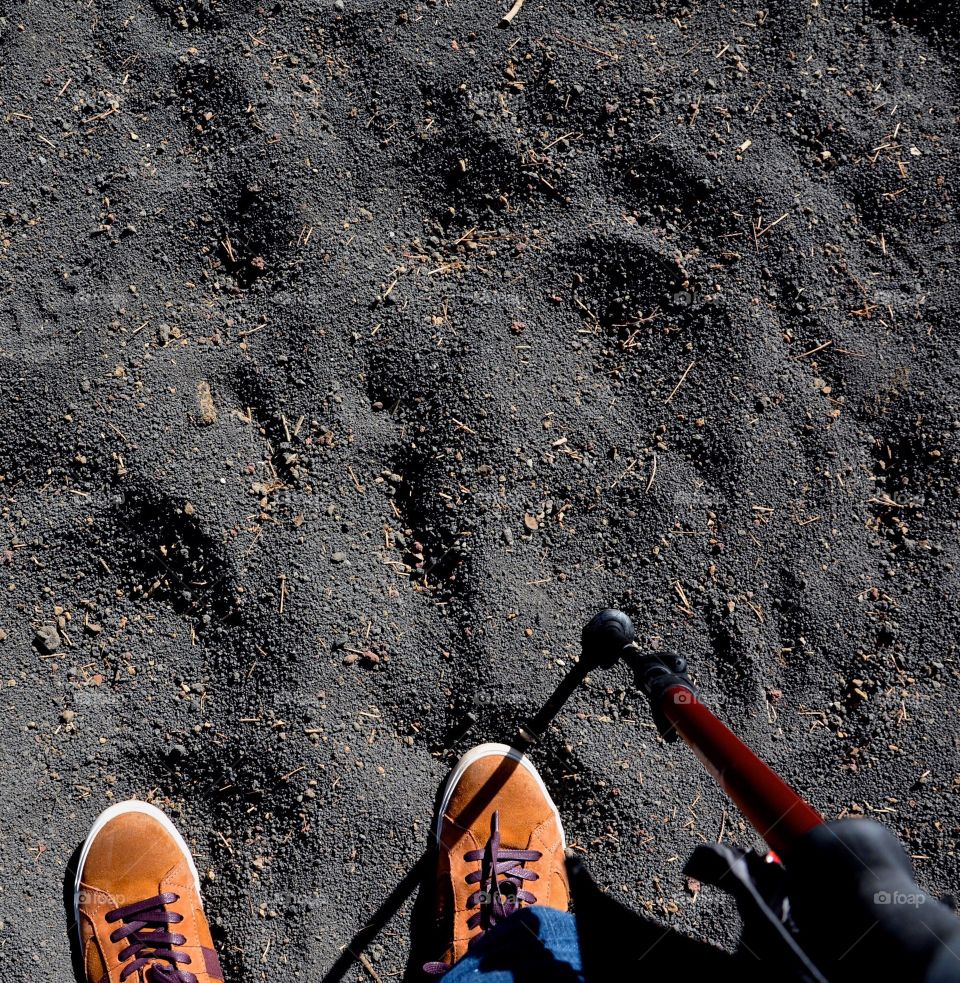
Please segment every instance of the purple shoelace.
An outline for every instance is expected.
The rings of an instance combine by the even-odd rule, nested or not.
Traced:
[[[481,864],[480,869],[470,872],[465,879],[468,884],[480,886],[467,899],[467,908],[479,907],[478,911],[471,915],[467,923],[469,929],[481,927],[481,934],[519,909],[522,903],[536,904],[537,898],[524,887],[524,882],[537,880],[538,876],[534,871],[526,869],[522,864],[540,860],[542,856],[540,851],[502,848],[499,824],[499,811],[494,811],[491,821],[491,835],[484,849],[467,851],[463,858],[468,862]],[[452,967],[442,962],[430,962],[424,965],[424,972],[440,977]]]
[[[120,981],[125,980],[142,969],[149,967],[149,983],[197,983],[197,978],[193,973],[178,968],[179,964],[190,964],[191,958],[185,953],[176,951],[176,947],[187,943],[185,936],[166,930],[167,926],[179,923],[184,919],[179,913],[168,911],[166,906],[178,902],[179,896],[174,893],[163,893],[155,897],[113,910],[105,916],[108,923],[121,922],[121,926],[114,930],[110,937],[113,942],[126,941],[129,945],[118,954],[122,962],[130,961],[120,972]]]

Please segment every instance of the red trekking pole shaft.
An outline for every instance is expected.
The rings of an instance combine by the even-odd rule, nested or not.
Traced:
[[[689,688],[677,684],[666,689],[659,700],[659,710],[668,723],[692,750],[721,787],[780,858],[788,862],[792,846],[809,830],[824,822],[823,817],[765,763],[703,704]]]
[[[583,655],[578,667],[581,675],[592,668],[611,667],[623,658],[633,671],[637,684],[648,698],[660,733],[669,742],[679,737],[691,748],[710,773],[779,857],[787,861],[794,845],[806,832],[824,822],[820,814],[783,780],[698,700],[686,671],[686,659],[677,654],[657,651],[642,652],[635,643],[635,630],[629,616],[615,609],[605,609],[597,614],[583,630]]]

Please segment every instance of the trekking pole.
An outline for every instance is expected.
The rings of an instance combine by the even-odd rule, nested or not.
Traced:
[[[723,790],[740,809],[778,857],[787,860],[792,848],[806,832],[824,822],[823,817],[767,765],[700,701],[686,672],[686,660],[680,655],[658,652],[642,652],[636,644],[633,624],[627,614],[614,609],[605,609],[595,616],[583,630],[583,650],[587,667],[613,666],[621,657],[633,671],[637,685],[649,699],[654,719],[662,736],[670,743],[680,737],[689,746]]]
[[[615,666],[622,659],[631,667],[636,683],[649,700],[657,728],[668,743],[682,738],[770,846],[775,859],[788,858],[805,833],[825,822],[820,815],[699,701],[686,671],[686,659],[672,653],[642,652],[636,643],[634,625],[624,612],[605,608],[583,628],[581,656],[537,714],[520,728],[512,745],[525,754],[540,738],[565,703],[592,671]],[[801,983],[827,983],[800,945],[786,919],[787,901],[781,890],[787,872],[781,864],[769,864],[753,853],[718,844],[698,847],[683,870],[703,882],[720,885],[736,898],[746,932],[751,931],[748,951],[779,966],[781,979]]]

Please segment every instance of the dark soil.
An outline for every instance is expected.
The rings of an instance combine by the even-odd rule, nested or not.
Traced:
[[[209,911],[230,981],[318,980],[426,847],[434,790],[457,754],[478,740],[503,739],[544,700],[577,653],[580,627],[598,607],[620,605],[634,616],[642,641],[687,652],[706,700],[829,817],[871,815],[895,829],[934,894],[958,889],[958,643],[960,439],[957,234],[957,15],[952,2],[773,0],[762,9],[687,0],[528,1],[506,30],[497,4],[197,0],[85,3],[3,4],[0,196],[0,654],[4,800],[0,855],[0,942],[38,983],[67,978],[70,958],[60,889],[66,862],[98,811],[119,797],[145,796],[170,811],[198,853]],[[730,946],[735,922],[722,895],[686,891],[681,862],[698,842],[756,840],[686,749],[663,745],[624,671],[610,671],[573,699],[535,754],[563,812],[569,839],[613,896],[673,927]],[[383,980],[404,970],[412,899],[366,951]]]

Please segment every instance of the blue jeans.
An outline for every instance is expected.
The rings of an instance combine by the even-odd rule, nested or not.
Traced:
[[[443,983],[542,983],[583,983],[584,978],[575,918],[571,914],[544,907],[534,906],[520,910],[486,932],[476,944],[443,978]]]

